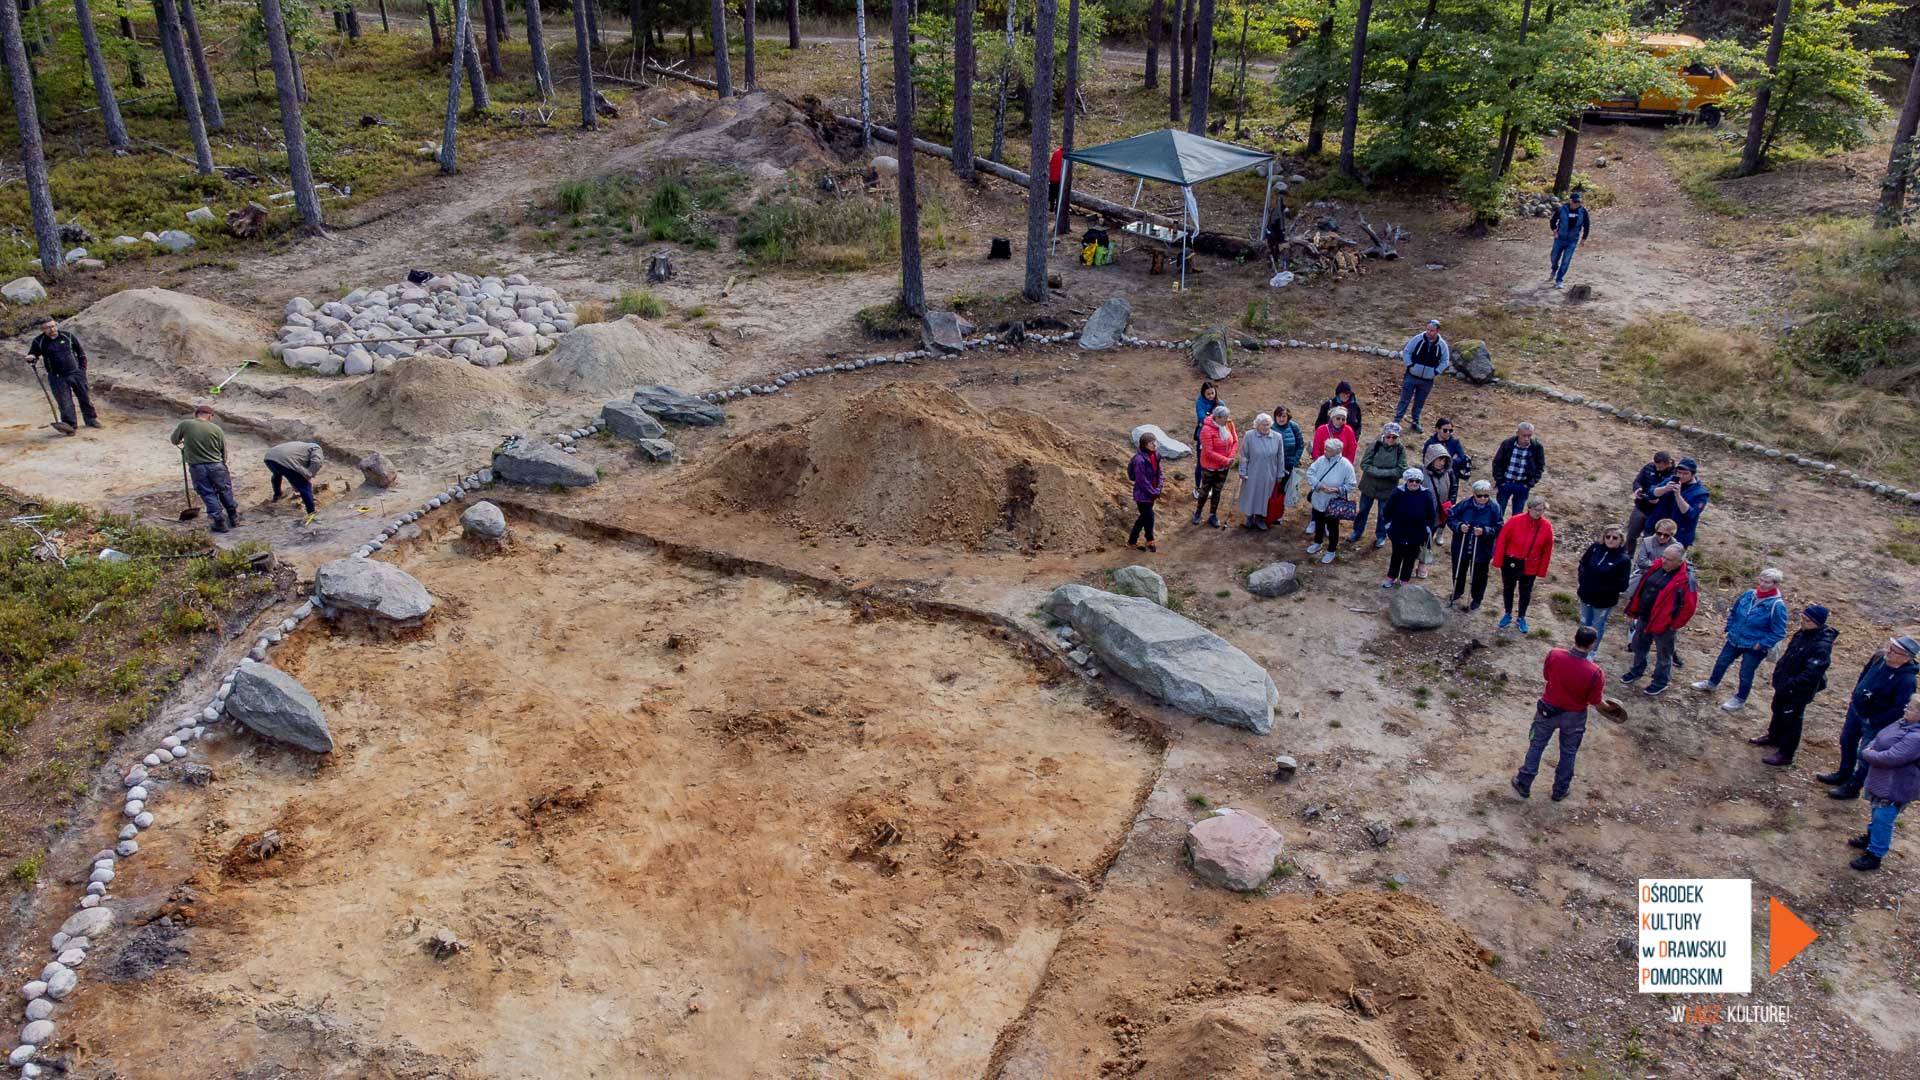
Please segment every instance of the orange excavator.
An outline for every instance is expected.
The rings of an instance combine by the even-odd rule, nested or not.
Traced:
[[[1692,59],[1677,72],[1687,88],[1684,96],[1674,97],[1653,93],[1637,96],[1595,100],[1583,116],[1588,119],[1655,120],[1670,122],[1696,121],[1709,128],[1717,127],[1723,118],[1722,100],[1736,83],[1719,68]],[[1650,33],[1636,39],[1608,38],[1609,45],[1641,49],[1655,56],[1684,55],[1703,47],[1703,41],[1689,35],[1670,33]]]

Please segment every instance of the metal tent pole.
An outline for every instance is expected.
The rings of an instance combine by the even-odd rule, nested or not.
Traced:
[[[1144,178],[1139,178],[1136,183],[1136,188],[1131,205],[1133,208],[1137,208],[1144,188]]]
[[[1188,239],[1192,231],[1191,221],[1192,199],[1190,188],[1183,187],[1182,223],[1180,277],[1181,292],[1185,292],[1187,283]]]
[[[1251,240],[1258,242],[1265,233],[1268,223],[1274,179],[1277,171],[1277,159],[1270,159],[1262,212]]]

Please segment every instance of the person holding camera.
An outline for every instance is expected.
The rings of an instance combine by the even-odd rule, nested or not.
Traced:
[[[1692,549],[1699,520],[1710,499],[1710,493],[1706,485],[1698,480],[1696,460],[1684,457],[1675,465],[1670,478],[1646,492],[1654,501],[1654,506],[1644,519],[1655,521],[1670,519],[1676,526],[1674,542]]]

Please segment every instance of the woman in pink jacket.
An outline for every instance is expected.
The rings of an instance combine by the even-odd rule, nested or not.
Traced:
[[[1232,463],[1237,456],[1240,440],[1227,406],[1216,406],[1201,428],[1199,460],[1200,472],[1200,498],[1192,519],[1193,524],[1200,524],[1204,508],[1209,526],[1220,527],[1217,517],[1218,503]]]

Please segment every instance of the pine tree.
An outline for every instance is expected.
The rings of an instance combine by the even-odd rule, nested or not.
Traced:
[[[1749,120],[1749,126],[1740,161],[1734,176],[1747,176],[1759,171],[1763,156],[1763,145],[1772,90],[1773,75],[1778,69],[1784,35],[1792,13],[1792,0],[1779,0],[1766,54],[1768,73],[1765,81],[1755,93]]]
[[[88,0],[74,0],[77,19],[99,110],[110,147],[128,147],[131,142],[118,107],[117,100],[102,53]]]
[[[1215,0],[1199,0],[1195,33],[1194,79],[1191,88],[1191,101],[1189,109],[1189,130],[1191,134],[1203,136],[1207,133],[1211,92],[1215,11]]]
[[[0,0],[0,53],[4,53],[20,148],[20,155],[40,261],[48,282],[58,281],[64,268],[64,258],[51,195],[31,72],[29,68],[18,8],[12,0]]]
[[[1915,138],[1920,129],[1920,48],[1916,48],[1910,56],[1912,73],[1901,113],[1895,129],[1888,167],[1882,186],[1882,196],[1877,209],[1875,226],[1882,228],[1892,228],[1904,221],[1907,193],[1916,172],[1916,158],[1920,156],[1920,139]]]
[[[798,0],[786,0],[785,10],[790,50],[798,50],[801,46],[801,38],[799,26],[799,5]]]
[[[1149,90],[1156,89],[1158,85],[1159,47],[1161,35],[1161,25],[1164,18],[1164,10],[1165,0],[1152,0],[1147,19],[1147,39],[1144,87]]]
[[[1030,91],[1031,137],[1030,141],[1026,270],[1022,296],[1029,301],[1038,303],[1048,300],[1048,236],[1049,232],[1048,177],[1050,156],[1051,116],[1056,5],[1055,0],[1036,0],[1036,12],[1032,79]]]
[[[224,129],[224,118],[211,72],[202,43],[192,0],[176,0],[195,77],[199,87],[203,117],[209,131],[218,132]]]
[[[524,0],[527,23],[527,35],[537,91],[544,100],[553,96],[554,88],[545,41],[540,0]],[[644,44],[644,35],[636,32],[634,39],[636,51]]]
[[[1359,0],[1350,63],[1339,162],[1339,173],[1352,180],[1357,178],[1354,153],[1364,69],[1366,38],[1373,0]]]
[[[1062,118],[1062,133],[1060,145],[1064,153],[1070,154],[1074,148],[1074,128],[1078,90],[1079,23],[1080,0],[1068,0],[1067,44],[1064,60],[1066,66],[1064,104]],[[1070,227],[1070,169],[1064,163],[1057,202],[1056,235],[1067,235]]]
[[[868,49],[867,45],[865,0],[856,0],[856,28],[859,81],[860,112],[862,139],[861,144],[863,148],[871,146],[871,104]]]
[[[755,0],[742,0],[743,28],[743,79],[747,90],[754,90],[757,85],[755,39],[756,21]]]
[[[210,144],[199,99],[193,84],[193,78],[185,53],[182,30],[174,0],[155,0],[156,16],[160,26],[161,45],[175,90],[176,99],[185,115],[191,140],[194,146],[197,172],[210,176],[215,170]]]
[[[293,68],[291,51],[280,0],[259,0],[264,35],[274,75],[283,135],[287,151],[290,180],[296,208],[305,231],[318,232],[323,226],[322,214],[313,182],[301,114],[299,87]]]
[[[588,6],[585,0],[573,0],[572,4],[581,104],[581,127],[590,131],[597,128],[597,118],[595,110],[591,48],[586,14]]]
[[[902,273],[899,306],[912,315],[924,317],[927,311],[923,279],[916,183],[915,155],[913,150],[914,110],[909,24],[909,0],[893,0],[891,18],[896,141],[899,165],[897,170],[899,234]]]
[[[954,78],[952,163],[955,174],[964,181],[975,180],[973,137],[973,93],[977,60],[974,39],[976,0],[955,0]]]
[[[453,0],[453,25],[451,29],[451,50],[450,76],[439,161],[442,174],[449,174],[456,171],[456,141],[461,79],[464,68],[472,64],[469,13],[467,0]]]
[[[725,16],[725,0],[710,0],[711,27],[710,32],[714,50],[715,80],[718,98],[725,99],[733,95],[728,61],[728,43]]]

